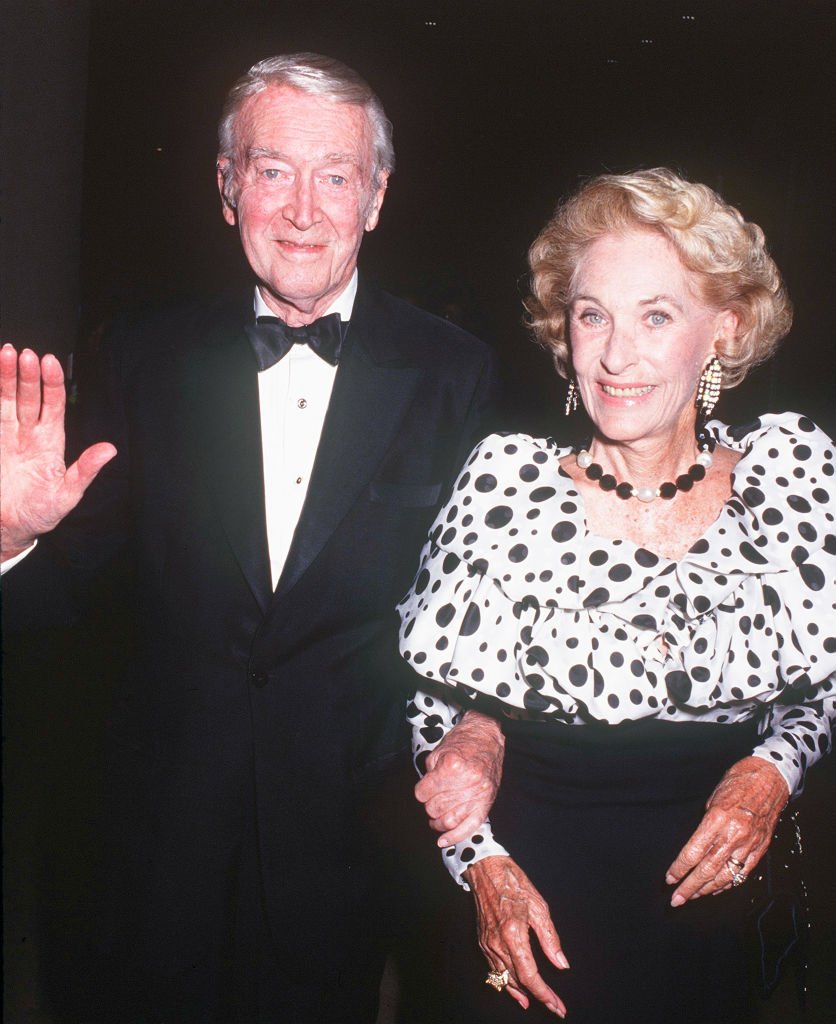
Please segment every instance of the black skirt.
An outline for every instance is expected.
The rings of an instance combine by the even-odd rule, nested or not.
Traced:
[[[491,815],[495,834],[547,900],[572,969],[560,972],[538,955],[543,975],[566,1004],[571,1024],[741,1024],[753,1018],[744,931],[748,902],[746,886],[670,908],[672,888],[665,883],[665,872],[700,822],[709,795],[730,765],[749,754],[757,741],[754,725],[677,724],[646,721],[615,726],[564,726],[545,723],[508,723],[505,766],[501,789]],[[452,1024],[556,1020],[535,1002],[526,1014],[506,994],[498,995],[483,983],[488,968],[476,944],[473,908],[458,900],[452,918],[447,951],[448,1021]]]

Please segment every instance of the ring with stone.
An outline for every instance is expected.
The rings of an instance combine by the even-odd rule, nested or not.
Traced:
[[[736,858],[731,857],[727,860],[726,865],[732,876],[731,882],[733,887],[737,887],[743,884],[746,880],[747,876],[743,869],[745,864]]]
[[[509,971],[506,969],[501,971],[490,971],[485,980],[485,984],[489,985],[494,988],[497,992],[501,992],[507,984],[510,978]]]

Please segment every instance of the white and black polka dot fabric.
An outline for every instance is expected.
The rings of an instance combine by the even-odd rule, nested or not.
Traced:
[[[457,688],[450,703],[420,692],[409,706],[416,755],[436,745],[453,724],[461,703],[478,693],[500,700],[509,714],[577,725],[593,720],[615,723],[637,718],[727,723],[762,717],[762,741],[754,752],[779,768],[793,793],[800,792],[806,767],[829,749],[832,720],[836,715],[836,460],[832,441],[804,416],[768,415],[740,430],[712,420],[708,427],[720,443],[743,454],[733,474],[733,492],[713,524],[678,563],[625,540],[603,539],[587,531],[581,495],[557,463],[570,449],[524,435],[490,435],[473,451],[431,532],[412,588],[401,604],[401,653],[423,677]],[[502,852],[486,825],[474,838],[446,852],[454,875],[482,856]]]

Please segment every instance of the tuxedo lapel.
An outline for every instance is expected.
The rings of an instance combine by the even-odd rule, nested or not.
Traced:
[[[319,553],[369,483],[394,439],[424,370],[398,364],[393,355],[398,350],[391,337],[396,326],[375,316],[368,295],[361,289],[358,294],[325,421],[306,500],[277,590],[280,597],[289,592]]]
[[[193,445],[202,463],[203,474],[230,545],[248,584],[263,611],[267,610],[271,596],[271,586],[266,525],[257,367],[239,315],[211,326],[190,359],[195,365],[186,367],[191,393],[194,432]]]

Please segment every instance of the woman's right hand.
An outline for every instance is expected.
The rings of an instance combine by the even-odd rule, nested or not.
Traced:
[[[568,969],[569,963],[562,951],[560,940],[552,922],[548,905],[519,866],[509,857],[496,856],[484,858],[472,865],[464,876],[471,888],[476,902],[480,947],[493,973],[508,970],[509,976],[506,991],[526,1010],[529,1005],[528,992],[559,1017],[566,1017],[566,1008],[562,1001],[541,976],[532,951],[529,932],[532,928],[545,955],[558,969]]]
[[[424,805],[431,828],[442,833],[437,844],[443,847],[462,841],[477,830],[488,817],[501,781],[505,742],[501,726],[496,720],[474,710],[469,709],[426,759],[426,772],[415,788],[416,799]]]

